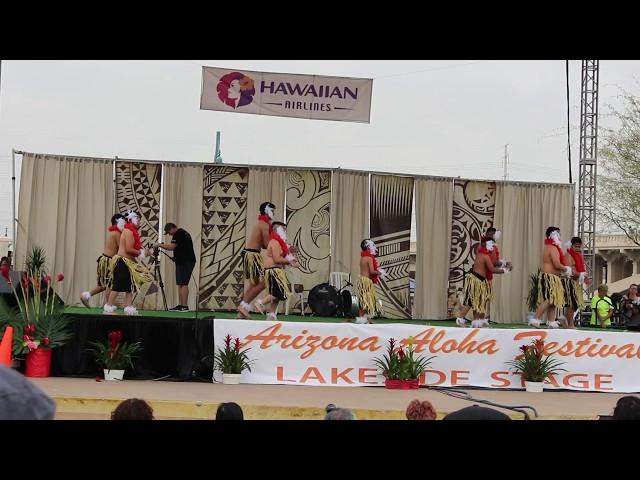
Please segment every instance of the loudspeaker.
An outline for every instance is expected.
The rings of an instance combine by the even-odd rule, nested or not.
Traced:
[[[633,316],[626,322],[625,327],[629,330],[640,331],[640,314],[637,314]]]
[[[4,277],[0,275],[0,295],[10,307],[17,307],[18,305],[11,286]],[[10,273],[13,284],[17,294],[21,298],[22,287],[21,286],[21,279],[23,272],[17,271],[11,271]],[[46,296],[46,284],[43,279],[41,283],[41,296],[44,302]],[[50,298],[52,294],[58,302],[63,303],[61,299],[54,291],[50,292]]]

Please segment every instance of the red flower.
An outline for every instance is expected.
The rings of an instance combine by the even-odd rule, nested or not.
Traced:
[[[520,348],[521,351],[526,354],[528,351],[529,347],[526,345],[522,345]]]
[[[41,342],[43,346],[48,346],[50,343],[50,341],[48,337],[44,337]]]
[[[396,340],[392,338],[390,338],[388,342],[388,350],[387,352],[389,356],[391,356],[395,350],[396,342]]]
[[[116,348],[121,341],[123,337],[122,331],[118,330],[116,330],[108,332],[108,339],[111,345],[111,349],[116,349]]]
[[[228,349],[232,348],[231,347],[231,343],[232,339],[230,335],[231,334],[227,334],[224,339],[225,348]]]
[[[63,273],[59,273],[57,276],[57,281],[60,282],[64,280],[64,275]]]
[[[33,339],[28,335],[24,334],[26,335],[23,335],[23,341],[28,341]]]
[[[405,354],[402,348],[399,348],[397,352],[401,361],[402,359],[403,361]]]
[[[241,350],[240,349],[240,343],[239,338],[236,338],[234,344],[234,349],[237,351]]]
[[[46,275],[44,278],[45,284],[49,284],[51,281],[52,277],[50,275]]]
[[[28,277],[26,273],[23,273],[21,279],[21,281],[23,289],[27,290],[29,286],[29,282],[30,284]]]
[[[29,335],[33,335],[34,334],[36,330],[36,326],[33,324],[27,324],[24,328],[24,330],[25,334]]]

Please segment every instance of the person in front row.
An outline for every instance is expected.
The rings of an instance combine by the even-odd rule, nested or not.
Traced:
[[[611,318],[614,312],[613,304],[610,298],[607,294],[608,292],[608,288],[605,284],[598,286],[598,294],[593,296],[591,303],[591,309],[592,311],[590,325],[595,327],[599,324],[603,329],[611,325]]]

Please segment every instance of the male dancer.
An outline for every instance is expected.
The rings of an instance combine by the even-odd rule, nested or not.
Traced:
[[[378,284],[379,278],[385,276],[386,272],[380,268],[376,256],[377,252],[377,248],[374,242],[370,239],[366,239],[361,242],[360,274],[356,285],[359,304],[359,316],[355,319],[355,323],[361,324],[372,323],[371,318],[382,314],[375,290],[375,284]]]
[[[91,290],[82,293],[80,299],[85,307],[90,308],[89,302],[91,297],[106,290],[105,298],[108,298],[110,293],[112,280],[112,272],[110,268],[110,264],[112,257],[118,252],[120,236],[126,222],[125,218],[122,214],[118,213],[111,217],[111,224],[108,228],[103,254],[97,260],[97,286]]]
[[[494,249],[490,252],[490,256],[495,267],[506,267],[508,271],[512,271],[513,267],[511,262],[504,259],[500,258],[500,254],[499,249],[497,243],[501,237],[501,231],[491,226],[486,232],[485,237],[486,237],[494,242]],[[488,303],[486,310],[486,318],[487,322],[490,322],[490,310],[491,302]],[[492,280],[489,280],[491,297],[493,298],[493,289]]]
[[[564,277],[562,280],[565,292],[565,308],[566,328],[575,328],[574,316],[577,311],[584,308],[584,300],[583,285],[586,286],[591,283],[591,279],[586,277],[586,267],[582,253],[582,241],[580,237],[573,237],[567,246],[568,247],[564,256],[564,264],[572,268],[572,275],[570,278]]]
[[[131,210],[126,217],[128,221],[120,237],[118,253],[113,258],[111,262],[113,274],[112,289],[103,310],[105,314],[114,314],[117,308],[114,303],[118,293],[125,292],[125,306],[124,311],[125,315],[138,315],[137,309],[132,306],[133,299],[132,290],[139,292],[142,285],[154,281],[152,276],[144,264],[135,261],[144,259],[148,252],[142,248],[140,235],[137,229],[139,225],[139,216]]]
[[[544,244],[542,259],[542,270],[539,275],[537,284],[538,294],[538,306],[535,317],[529,321],[529,326],[540,327],[542,317],[546,314],[548,328],[559,328],[559,324],[556,320],[556,309],[562,309],[565,305],[565,293],[562,281],[560,276],[570,277],[572,273],[572,267],[564,265],[564,253],[561,246],[560,228],[551,226],[546,229],[546,237]]]
[[[273,222],[264,263],[264,286],[268,289],[269,295],[263,303],[270,304],[269,312],[266,320],[277,321],[277,309],[279,301],[285,301],[291,293],[290,286],[284,268],[287,265],[297,268],[299,265],[295,257],[290,253],[288,244],[286,242],[286,225],[281,222]]]
[[[264,278],[264,262],[261,253],[261,249],[266,249],[270,240],[271,226],[275,211],[275,205],[270,202],[265,202],[260,205],[258,221],[253,227],[249,236],[247,236],[245,247],[241,254],[243,256],[244,278],[248,281],[249,285],[245,287],[243,298],[237,309],[237,319],[251,319],[250,313],[252,310],[251,302],[260,294],[265,287]],[[256,307],[260,313],[262,313],[263,301],[259,299],[256,302]]]
[[[474,318],[472,322],[472,328],[480,328],[488,326],[489,322],[486,318],[487,307],[492,299],[492,294],[491,281],[493,278],[493,274],[502,274],[509,271],[508,266],[500,267],[495,266],[492,257],[492,253],[495,248],[495,244],[493,240],[487,237],[482,237],[480,246],[477,251],[472,271],[468,272],[464,278],[462,307],[459,312],[455,322],[459,326],[465,326],[466,322],[465,316],[471,308]]]

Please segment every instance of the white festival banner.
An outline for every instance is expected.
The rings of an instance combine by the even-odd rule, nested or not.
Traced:
[[[200,110],[208,110],[276,116],[311,119],[369,123],[373,79],[367,79],[263,72],[209,67],[203,67]]]
[[[640,391],[640,337],[637,333],[576,330],[516,329],[474,329],[404,324],[384,324],[362,325],[345,323],[286,322],[247,321],[214,319],[214,344],[216,349],[224,346],[224,337],[228,334],[234,339],[238,337],[243,348],[249,348],[248,357],[255,360],[250,371],[242,372],[242,383],[330,386],[379,386],[385,383],[374,364],[374,359],[386,353],[389,338],[404,342],[413,337],[416,355],[435,356],[421,378],[421,385],[458,387],[471,386],[512,389],[525,387],[521,377],[510,372],[507,363],[521,353],[519,348],[537,339],[545,340],[545,351],[562,362],[565,371],[554,375],[545,382],[545,389],[633,393]],[[215,372],[214,380],[221,381],[221,372]]]

